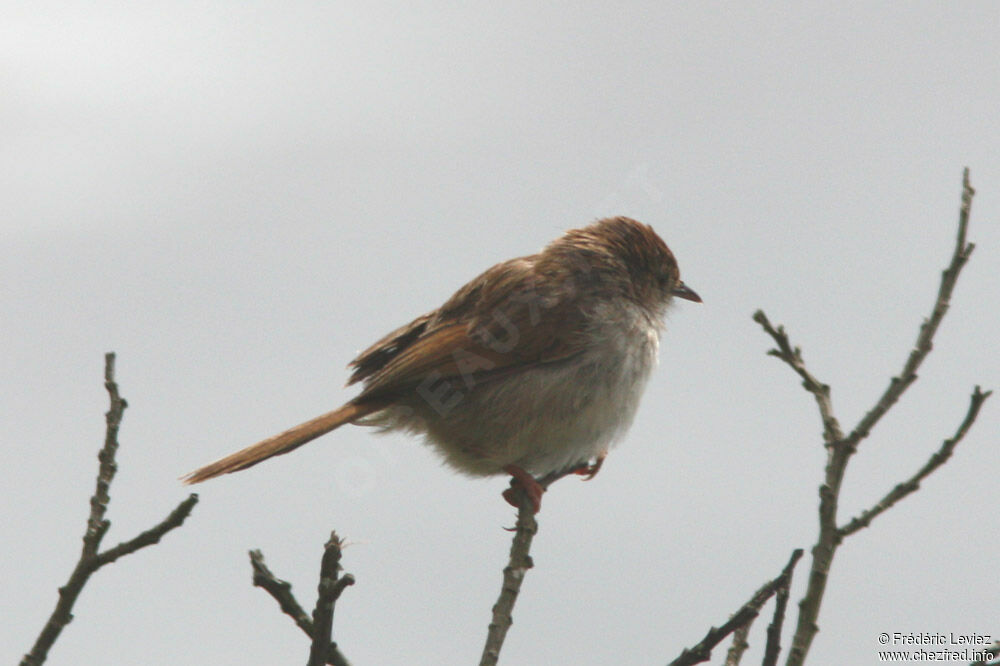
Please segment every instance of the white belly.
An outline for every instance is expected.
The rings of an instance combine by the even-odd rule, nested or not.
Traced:
[[[591,331],[595,343],[582,354],[562,362],[543,365],[467,388],[461,380],[454,380],[454,387],[461,397],[443,414],[417,402],[385,410],[367,421],[389,430],[401,429],[420,434],[441,453],[448,464],[470,475],[499,475],[506,465],[514,464],[537,476],[566,469],[596,457],[621,438],[632,423],[651,370],[656,364],[659,329],[639,308],[626,307],[614,313],[603,312],[594,320],[613,322]]]

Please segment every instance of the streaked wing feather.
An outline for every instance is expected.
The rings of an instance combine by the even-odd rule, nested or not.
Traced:
[[[393,358],[410,345],[424,332],[431,315],[426,313],[411,322],[389,333],[362,352],[348,365],[354,369],[347,383],[349,385],[367,379],[377,373],[387,365]]]
[[[431,374],[440,379],[461,376],[465,381],[480,382],[506,375],[515,370],[565,360],[582,351],[584,337],[574,332],[582,331],[584,314],[567,299],[542,299],[532,290],[533,282],[530,269],[514,273],[515,285],[490,279],[500,266],[491,269],[462,289],[438,311],[424,316],[388,335],[353,362],[357,376],[363,368],[366,386],[359,399],[379,398],[412,390]],[[375,361],[383,362],[380,368],[374,369]],[[508,271],[502,274],[510,280],[512,274]]]

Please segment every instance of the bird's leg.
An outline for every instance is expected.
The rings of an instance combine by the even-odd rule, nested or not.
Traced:
[[[516,491],[515,485],[519,485],[523,491],[527,494],[533,505],[534,513],[538,513],[540,509],[542,494],[546,491],[533,476],[517,465],[511,464],[504,467],[504,471],[508,473],[512,476],[511,487],[504,491],[502,494],[505,500],[514,507],[519,507],[519,503]]]
[[[584,480],[590,480],[599,472],[607,455],[606,449],[596,457],[593,463],[585,462],[559,472],[553,472],[537,480],[522,468],[513,464],[505,466],[503,470],[512,476],[511,487],[503,492],[503,496],[508,503],[515,507],[519,506],[514,485],[520,486],[532,501],[535,514],[540,510],[541,498],[549,485],[560,478],[569,474],[575,474],[584,476]]]
[[[593,464],[585,463],[574,470],[574,473],[586,477],[582,480],[587,481],[592,480],[600,470],[608,454],[607,450],[603,450],[596,458]]]

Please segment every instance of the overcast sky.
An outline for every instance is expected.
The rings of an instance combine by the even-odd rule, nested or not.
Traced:
[[[0,235],[0,457],[6,500],[0,527],[1,660],[12,664],[33,644],[78,556],[104,427],[103,353],[118,352],[118,381],[127,400],[106,545],[130,538],[161,519],[186,495],[179,474],[344,402],[345,363],[374,339],[438,304],[496,261],[533,252],[566,229],[615,213],[653,224],[678,257],[683,277],[706,302],[680,302],[670,313],[658,367],[631,432],[591,483],[567,478],[547,492],[529,571],[501,662],[508,664],[663,664],[721,622],[784,565],[792,549],[813,544],[824,454],[816,406],[750,316],[758,307],[787,328],[814,373],[829,385],[844,428],[852,427],[903,365],[953,248],[963,166],[978,189],[969,236],[977,245],[919,381],[861,447],[844,482],[841,521],[868,507],[923,464],[962,421],[973,386],[1000,388],[1000,6],[991,2],[848,3],[587,3],[564,10],[529,4],[171,3],[21,3],[0,17]],[[201,500],[186,526],[93,577],[49,664],[304,664],[306,639],[265,593],[251,586],[247,550],[257,548],[311,609],[323,543],[333,528],[349,540],[343,564],[358,579],[337,604],[334,636],[355,664],[477,664],[507,554],[514,513],[499,497],[507,479],[472,480],[451,472],[419,441],[350,427],[252,470],[197,487]],[[996,561],[1000,398],[992,398],[954,457],[912,496],[844,544],[833,567],[811,664],[874,664],[882,631],[1000,634]],[[759,663],[766,621],[760,619],[746,663]],[[792,602],[802,597],[809,556],[797,570]]]

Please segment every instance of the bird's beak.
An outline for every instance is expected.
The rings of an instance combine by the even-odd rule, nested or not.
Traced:
[[[703,301],[697,293],[682,282],[679,282],[672,292],[673,296],[684,299],[700,303]]]

